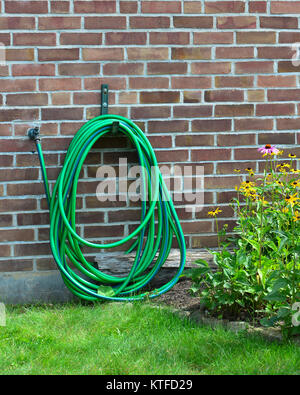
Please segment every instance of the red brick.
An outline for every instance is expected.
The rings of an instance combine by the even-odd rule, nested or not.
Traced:
[[[191,153],[191,159],[193,162],[204,161],[228,160],[229,160],[231,155],[231,150],[229,149],[200,149],[198,150],[192,150]]]
[[[188,150],[171,150],[173,151],[167,150],[158,150],[160,151],[156,151],[156,156],[159,163],[165,162],[168,163],[175,162],[180,162],[187,161],[188,159]]]
[[[112,90],[122,90],[126,89],[126,81],[125,77],[115,77],[97,78],[93,78],[89,77],[91,78],[86,78],[84,81],[84,89],[87,90],[95,90],[99,92],[99,86],[101,86],[101,84],[108,84],[111,91]]]
[[[253,116],[254,114],[254,105],[252,104],[243,104],[239,105],[216,105],[215,110],[215,116],[218,117],[236,117]]]
[[[138,5],[137,1],[125,1],[121,0],[120,3],[120,12],[123,13],[128,14],[133,13],[137,13]]]
[[[147,67],[148,69],[148,74],[156,75],[163,74],[169,75],[172,74],[185,74],[187,70],[187,64],[183,62],[176,62],[172,63],[164,62],[155,62],[151,63],[148,63]]]
[[[120,92],[119,95],[119,104],[137,104],[138,102],[138,97],[137,92]]]
[[[113,29],[116,30],[125,29],[126,27],[126,17],[114,16],[109,16],[101,17],[103,16],[98,16],[96,17],[86,17],[85,20],[85,29],[111,29],[114,27]],[[82,3],[86,3],[85,1]]]
[[[48,105],[48,95],[45,93],[28,93],[26,94],[11,94],[7,95],[6,102],[7,106],[39,106]]]
[[[150,29],[165,28],[169,28],[170,26],[170,19],[169,17],[161,16],[152,17],[138,16],[130,17],[130,28],[133,29]]]
[[[262,130],[273,130],[273,119],[269,119],[249,118],[245,118],[243,119],[235,119],[234,122],[234,130],[237,131],[243,131]]]
[[[56,1],[51,1],[50,6],[51,4],[51,13],[69,13],[70,9],[70,2],[68,1],[58,0]]]
[[[259,116],[272,116],[291,115],[295,115],[295,105],[291,103],[277,104],[273,103],[271,104],[257,104],[256,107],[256,115]]]
[[[250,31],[246,32],[242,31],[243,32],[237,32],[236,35],[236,40],[237,44],[269,44],[276,43],[276,34],[275,32],[263,31],[258,31],[254,32]]]
[[[166,103],[176,103],[180,102],[180,92],[170,91],[156,91],[154,92],[141,92],[140,95],[140,103],[143,104],[147,104]]]
[[[217,174],[233,174],[235,169],[239,169],[240,171],[239,175],[244,174],[248,174],[246,170],[244,169],[249,168],[251,168],[255,170],[256,166],[256,164],[257,163],[248,161],[249,162],[241,162],[231,161],[229,162],[217,163]],[[221,135],[218,137],[230,138],[230,135],[227,136]],[[237,135],[240,136],[240,135],[241,134]]]
[[[129,78],[129,88],[132,89],[160,89],[169,88],[169,79],[165,77],[131,77],[133,78]]]
[[[51,96],[52,105],[60,105],[58,106],[65,105],[70,105],[71,103],[71,93],[69,92],[54,92],[56,93],[52,93]],[[73,102],[75,103],[73,104],[79,104],[77,103]],[[57,134],[56,132],[55,134]]]
[[[278,72],[281,73],[298,73],[300,70],[300,66],[298,65],[294,65],[292,61],[279,61],[278,64]]]
[[[11,17],[0,17],[0,29],[3,30],[19,30],[34,29],[35,27],[35,18],[33,17],[13,17],[9,16]]]
[[[271,13],[276,14],[299,14],[300,12],[300,1],[272,1],[271,4]]]
[[[74,60],[78,60],[79,58],[79,49],[77,48],[73,48],[69,49],[65,48],[60,48],[56,49],[39,49],[38,53],[38,57],[39,61],[61,61]]]
[[[201,14],[202,10],[202,6],[201,2],[197,1],[184,1],[184,13],[187,14]]]
[[[33,264],[32,260],[26,259],[28,260],[21,259],[19,260],[12,259],[8,260],[1,260],[0,263],[0,272],[11,272],[28,271],[32,271],[33,269]],[[1,250],[3,247],[6,248],[9,246],[2,246],[1,244]],[[6,255],[3,256],[10,256],[10,254]],[[3,257],[2,253],[1,254]]]
[[[6,122],[15,121],[16,119],[21,120],[35,120],[39,119],[39,113],[38,109],[24,109],[16,108],[14,109],[0,109],[0,118],[2,122]]]
[[[173,17],[174,27],[179,28],[195,28],[200,29],[198,28],[208,29],[213,27],[213,17],[207,16],[175,16]]]
[[[178,120],[174,121],[167,120],[163,121],[149,121],[148,124],[148,132],[151,133],[173,133],[186,132],[188,129],[188,121],[184,120]]]
[[[60,38],[60,44],[63,45],[84,45],[82,46],[89,45],[101,45],[102,43],[102,34],[100,33],[61,33]],[[83,51],[87,50],[87,48],[83,48]]]
[[[148,1],[142,1],[142,7],[141,9],[142,13],[152,13],[165,14],[163,13],[169,14],[180,13],[181,11],[181,2],[179,1],[164,1],[166,2],[158,1],[150,1],[146,0]]]
[[[297,32],[279,32],[279,43],[292,43],[292,44],[296,43],[300,41],[300,32],[296,31]]]
[[[144,69],[144,65],[141,63],[106,63],[103,67],[103,74],[108,75],[139,75],[143,74]]]
[[[234,159],[237,160],[255,160],[262,159],[262,154],[259,152],[258,152],[257,148],[237,148],[233,150],[234,152]]]
[[[273,73],[274,71],[274,63],[270,61],[246,61],[242,62],[236,62],[235,65],[235,70],[236,74],[242,74]]]
[[[144,107],[140,106],[142,107],[132,107],[131,110],[131,117],[134,119],[139,119],[158,118],[166,118],[170,117],[170,107],[166,106],[160,106]]]
[[[118,45],[122,46],[127,45],[142,45],[146,44],[147,38],[147,33],[143,32],[109,32],[107,33],[106,34],[106,45]]]
[[[211,78],[209,77],[200,77],[184,76],[182,77],[172,77],[171,82],[173,90],[174,89],[201,89],[210,88],[211,86]]]
[[[35,56],[34,55],[34,50],[33,48],[15,49],[7,48],[6,51],[6,61],[34,61]]]
[[[96,225],[98,226],[86,226],[84,229],[84,237],[87,238],[91,238],[110,237],[120,237],[124,236],[124,226],[122,225],[110,225],[102,226]]]
[[[0,123],[0,136],[11,136],[12,134],[13,129],[12,125],[8,124],[6,124],[2,123],[1,125]],[[1,164],[1,159],[0,162]]]
[[[278,130],[299,130],[300,128],[300,118],[293,118],[295,119],[289,118],[280,118],[278,119],[277,120],[277,125],[276,125]]]
[[[1,155],[0,160],[0,167],[12,167],[13,161],[13,157],[10,155]]]
[[[218,132],[231,131],[231,120],[227,119],[222,120],[220,119],[203,120],[205,119],[201,120],[196,120],[192,121],[192,131],[195,132]]]
[[[21,198],[23,199],[1,199],[0,202],[0,212],[8,212],[6,213],[18,211],[24,212],[22,211],[29,211],[36,210],[37,208],[37,203],[36,199],[27,199]]]
[[[42,91],[65,91],[80,90],[81,88],[81,79],[79,78],[52,78],[50,79],[46,78],[44,79],[40,79],[39,84],[39,89]]]
[[[150,44],[158,45],[165,44],[170,44],[181,45],[188,44],[190,40],[190,33],[188,32],[183,32],[179,31],[181,32],[150,32]]]
[[[15,251],[15,256],[18,256],[23,257],[28,256],[28,257],[40,255],[51,255],[51,250],[49,242],[44,243],[40,243],[34,242],[36,243],[30,243],[15,245],[14,249]]]
[[[123,60],[124,58],[124,49],[122,48],[83,48],[83,52],[82,50],[84,60],[93,60],[91,61],[100,60]]]
[[[5,2],[5,12],[8,13],[30,14],[43,14],[48,13],[48,3],[46,0],[42,1],[16,1],[10,0]]]
[[[212,58],[211,57],[211,49],[209,48],[203,47],[205,48],[198,47],[194,48],[188,47],[175,47],[177,48],[172,48],[172,56],[171,54],[172,59],[178,60],[187,59],[192,60],[196,60],[203,59],[203,60]]]
[[[194,32],[194,44],[232,44],[233,42],[233,32]],[[161,33],[156,33],[159,34]]]
[[[81,27],[81,19],[80,17],[58,16],[54,16],[52,17],[40,17],[38,22],[39,24],[39,29],[42,30],[57,30],[76,29],[80,29]]]
[[[257,81],[257,86],[260,87],[291,87],[296,86],[296,76],[287,76],[273,75],[271,76],[258,76]]]
[[[217,27],[220,29],[253,29],[257,27],[256,24],[256,17],[254,16],[227,16],[225,17],[217,17]]]
[[[167,60],[169,57],[169,52],[168,48],[162,47],[161,48],[157,47],[153,48],[154,47],[150,48],[128,48],[127,51],[127,55],[129,60]]]
[[[298,101],[300,96],[300,89],[270,89],[267,94],[269,102],[270,101]]]
[[[295,134],[293,133],[260,133],[258,136],[258,143],[259,145],[263,145],[270,144],[275,145],[280,144],[278,145],[287,144],[294,144],[295,142]]]
[[[19,46],[17,45],[27,46],[25,45],[34,46],[51,46],[56,45],[56,34],[54,33],[14,33],[13,37],[13,41],[14,45]]]
[[[177,136],[176,135],[175,141],[175,145],[179,147],[198,146],[213,146],[214,144],[214,136],[212,135],[202,135],[204,134],[198,135],[193,135],[187,134],[189,135]]]
[[[216,50],[216,58],[219,59],[239,59],[244,58],[248,59],[254,57],[254,48],[250,47],[229,47],[231,48],[223,47],[217,47]]]
[[[74,107],[70,108],[42,108],[42,120],[81,120],[83,116],[83,112],[82,108],[79,108]]]
[[[241,90],[213,90],[209,91],[206,91],[204,97],[206,102],[222,102],[231,101],[229,102],[236,101],[243,101],[244,99],[244,92]]]
[[[264,17],[260,17],[260,26],[261,28],[274,29],[297,29],[298,27],[298,19],[295,17],[273,17],[268,16]]]
[[[1,91],[4,92],[28,92],[35,91],[36,89],[36,81],[33,79],[3,79],[1,82]]]
[[[94,92],[78,92],[80,93],[75,92],[73,97],[73,101],[75,105],[79,105],[96,104],[100,104],[100,96],[98,93]]]
[[[2,44],[0,45],[10,46],[11,42],[10,38],[10,34],[8,33],[0,33],[0,41]]]
[[[216,14],[223,13],[241,13],[245,12],[245,2],[241,1],[206,1],[205,4],[205,12],[208,13]]]
[[[240,77],[236,76],[218,76],[220,77],[215,77],[215,86],[219,88],[230,87],[253,87],[253,76],[244,76]]]
[[[212,116],[212,106],[208,105],[199,105],[191,106],[193,105],[190,105],[186,106],[174,106],[173,115],[176,118],[193,118],[208,117]]]
[[[202,102],[202,92],[200,91],[184,91],[184,103],[198,103]]]
[[[212,62],[200,62],[202,63],[193,62],[191,66],[191,73],[194,74],[229,74],[231,71],[231,63],[229,62],[223,62],[216,61]]]
[[[33,241],[34,239],[34,233],[33,229],[7,229],[3,230],[0,230],[0,242],[15,241]]]
[[[7,227],[12,226],[13,220],[13,216],[11,215],[0,215],[0,227]]]
[[[291,59],[293,55],[293,49],[290,47],[276,46],[278,47],[258,47],[258,58],[273,59]]]
[[[244,134],[238,133],[240,134],[230,134],[218,135],[218,146],[225,146],[223,147],[232,146],[242,146],[255,145],[256,141],[256,137],[255,134]],[[235,168],[237,167],[236,165]]]
[[[12,75],[15,76],[54,76],[55,74],[55,65],[53,64],[15,64],[17,65],[12,65]]]
[[[109,1],[111,0],[106,0],[102,1],[98,0],[94,1],[93,0],[85,1],[78,1],[74,0],[74,12],[77,13],[97,13],[101,14],[110,13],[115,13],[116,11],[116,2],[115,0]],[[108,17],[103,18],[104,19]]]
[[[100,65],[96,63],[76,63],[78,64],[70,63],[66,63],[68,64],[63,64],[59,65],[58,69],[58,73],[61,75],[72,76],[81,76],[94,75],[98,75],[100,71]]]
[[[249,12],[252,13],[265,13],[267,8],[267,1],[258,1],[254,0],[256,1],[250,1],[249,4]]]
[[[212,230],[212,223],[209,221],[192,221],[190,222],[181,222],[183,232],[186,234],[199,234],[199,230],[203,233],[211,232]]]

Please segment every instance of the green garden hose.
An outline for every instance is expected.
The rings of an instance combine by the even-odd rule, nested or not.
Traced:
[[[155,154],[148,140],[140,128],[131,121],[123,117],[114,115],[102,115],[89,121],[81,127],[73,139],[68,149],[64,164],[51,194],[48,182],[45,163],[39,138],[34,138],[38,151],[50,216],[50,243],[53,256],[62,276],[64,282],[71,292],[80,298],[91,301],[102,299],[118,301],[140,300],[146,297],[153,298],[170,290],[177,282],[184,268],[186,257],[186,250],[184,236],[174,206],[159,169]],[[120,240],[106,244],[98,244],[90,242],[80,237],[76,232],[76,224],[75,219],[78,178],[85,159],[96,141],[112,130],[112,124],[118,122],[118,130],[128,138],[137,150],[141,170],[142,189],[148,191],[148,205],[142,198],[140,223],[132,233]],[[129,273],[126,277],[119,277],[103,273],[84,257],[80,247],[86,246],[98,249],[104,249],[117,247],[129,241],[133,242],[126,253],[136,250],[136,256]],[[171,280],[159,288],[151,292],[139,291],[149,283],[162,267],[168,256],[172,245],[173,235],[177,238],[181,254],[180,262],[176,273]],[[72,263],[75,270],[70,267]]]

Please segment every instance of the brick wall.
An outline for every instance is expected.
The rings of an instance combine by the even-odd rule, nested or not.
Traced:
[[[206,212],[217,205],[223,209],[220,222],[233,225],[232,212],[228,205],[240,177],[245,177],[244,169],[250,166],[258,172],[261,166],[257,146],[268,143],[288,147],[300,155],[298,146],[300,119],[299,64],[293,60],[300,37],[299,26],[300,1],[185,1],[179,0],[143,1],[44,0],[28,1],[0,0],[1,83],[0,90],[0,272],[42,271],[54,268],[48,245],[48,216],[37,155],[32,153],[34,146],[25,136],[28,127],[40,125],[50,180],[52,184],[58,175],[65,151],[73,135],[84,122],[100,114],[100,85],[107,82],[110,89],[110,113],[120,114],[137,122],[149,137],[161,164],[203,165],[205,170],[205,208],[197,213],[185,212],[184,203],[176,202],[188,247],[199,248],[216,245],[215,228]],[[110,139],[104,139],[90,156],[82,175],[83,180],[79,187],[78,210],[79,231],[85,237],[101,241],[121,238],[131,230],[139,215],[138,206],[133,204],[125,210],[118,205],[105,207],[97,202],[95,195],[96,184],[95,175],[99,163],[115,163],[117,155]],[[130,156],[130,147],[125,139],[114,143]],[[242,169],[241,176],[233,172],[234,167]]]

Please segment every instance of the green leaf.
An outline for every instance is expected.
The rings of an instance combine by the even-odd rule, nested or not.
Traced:
[[[98,287],[97,292],[100,295],[107,297],[113,297],[115,294],[114,289],[112,287],[108,286],[106,286],[102,285]]]

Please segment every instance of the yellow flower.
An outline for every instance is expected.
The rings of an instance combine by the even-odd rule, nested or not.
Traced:
[[[289,158],[296,158],[298,157],[294,154],[289,154],[289,156],[288,154]]]
[[[288,207],[284,207],[283,209],[282,207],[282,212],[284,213],[288,213],[289,212],[289,208]]]
[[[255,183],[251,181],[247,180],[247,181],[242,182],[240,186],[242,189],[246,187],[251,187],[252,189],[255,185]]]
[[[295,194],[291,196],[289,195],[288,194],[285,198],[285,200],[289,205],[290,203],[292,207],[298,202],[296,201],[300,199],[297,196],[296,198],[297,193],[295,193]]]
[[[218,208],[214,209],[216,210],[210,211],[209,210],[208,215],[211,216],[216,217],[218,214],[222,212],[223,211]]]
[[[241,170],[239,169],[234,169],[234,172],[239,173],[240,173]]]
[[[297,181],[293,181],[291,184],[292,187],[297,188],[295,187],[300,187],[300,180],[295,180]]]
[[[284,186],[284,185],[282,181],[276,181],[276,184],[280,186]]]
[[[295,222],[299,220],[300,219],[300,215],[299,211],[296,210],[294,214],[293,219]]]
[[[264,206],[268,205],[270,203],[268,201],[263,198],[265,197],[263,197],[260,199],[259,200],[262,204]]]
[[[300,170],[296,170],[292,168],[289,170],[293,173],[298,174],[300,173]]]

